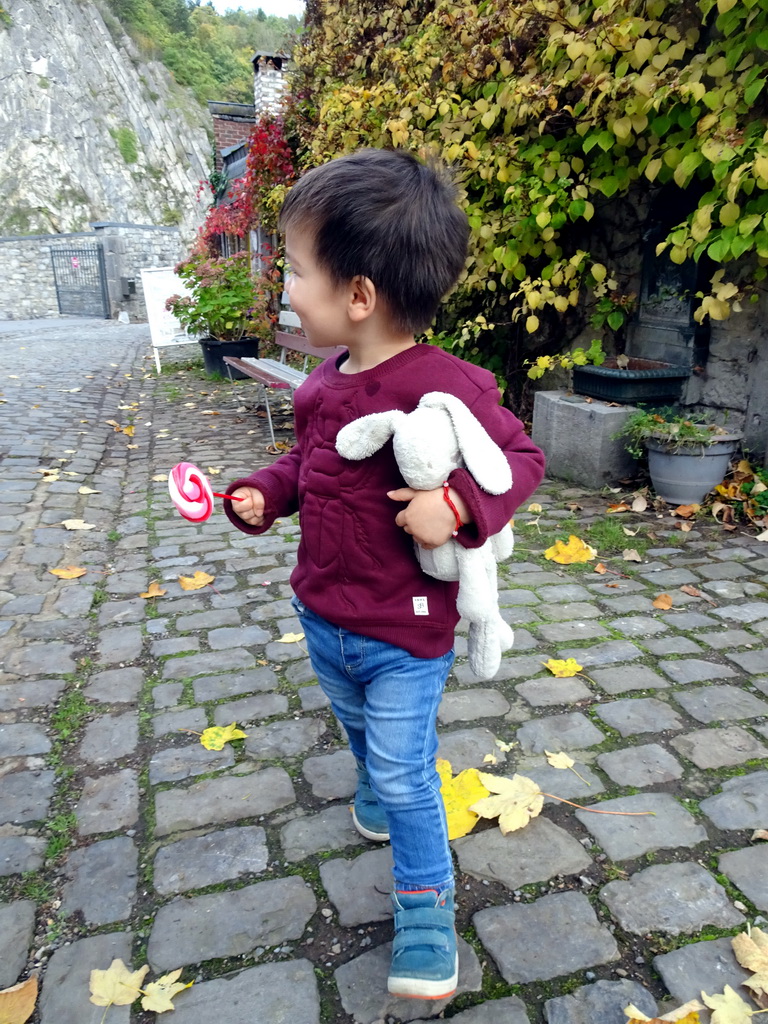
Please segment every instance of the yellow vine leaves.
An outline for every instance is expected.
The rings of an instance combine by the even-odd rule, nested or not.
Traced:
[[[698,1011],[704,1009],[703,1004],[694,999],[682,1006],[659,1017],[649,1018],[633,1005],[626,1006],[624,1013],[630,1018],[625,1024],[670,1024],[674,1022],[678,1024],[700,1024],[701,1019]]]
[[[175,1009],[172,1000],[179,992],[192,986],[193,982],[183,983],[178,981],[183,969],[175,970],[142,988],[144,978],[150,969],[147,964],[134,971],[127,967],[121,959],[114,959],[109,968],[102,970],[92,970],[89,977],[90,1002],[103,1007],[129,1005],[142,995],[141,1005],[144,1009],[159,1013]]]
[[[569,564],[582,563],[592,560],[597,557],[597,551],[581,539],[574,535],[570,535],[567,542],[558,540],[549,548],[544,551],[544,558],[562,564]]]
[[[38,989],[37,978],[33,976],[25,981],[12,986],[7,989],[0,991],[0,1024],[25,1024],[33,1014],[37,997]]]
[[[550,659],[542,664],[555,676],[559,678],[570,678],[575,676],[583,670],[583,666],[578,663],[575,658],[570,658],[566,659]]]
[[[225,744],[235,739],[247,738],[247,734],[238,728],[234,721],[230,726],[215,726],[205,729],[200,736],[200,742],[206,749],[215,751],[222,750]]]
[[[487,773],[478,773],[480,782],[488,790],[490,795],[475,802],[469,809],[476,814],[485,818],[498,818],[500,831],[504,834],[521,829],[534,817],[540,813],[544,802],[544,796],[538,785],[529,778],[516,774],[510,779],[494,776]]]
[[[473,803],[489,795],[489,790],[483,785],[478,770],[473,768],[465,769],[453,777],[451,763],[443,759],[438,759],[436,765],[441,782],[441,792],[446,811],[449,839],[452,840],[466,835],[474,828],[480,816],[469,808]]]
[[[732,946],[737,959],[744,968],[752,972],[751,977],[743,983],[754,996],[757,1002],[764,1007],[768,1007],[768,936],[757,927],[753,927],[745,934],[740,934],[732,939]]]
[[[191,577],[181,576],[178,579],[181,588],[186,591],[193,591],[198,590],[214,582],[215,577],[199,570]]]

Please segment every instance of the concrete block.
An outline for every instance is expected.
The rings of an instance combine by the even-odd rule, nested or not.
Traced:
[[[562,391],[540,391],[535,394],[532,439],[546,454],[548,475],[591,487],[598,487],[633,475],[637,462],[626,452],[623,439],[613,440],[614,436],[637,408],[629,405],[613,406],[597,399],[591,400]]]

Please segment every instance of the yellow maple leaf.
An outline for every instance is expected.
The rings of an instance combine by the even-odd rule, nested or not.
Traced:
[[[0,992],[0,1023],[5,1024],[24,1024],[33,1014],[37,997],[38,989],[37,978],[33,976],[26,980]]]
[[[159,1013],[175,1009],[172,1000],[179,992],[192,986],[194,982],[182,983],[177,980],[183,972],[181,968],[163,976],[157,980],[147,985],[143,992],[141,1003],[143,1009]]]
[[[708,995],[702,991],[701,997],[705,1005],[714,1011],[711,1017],[711,1024],[752,1024],[753,1012],[748,1005],[731,986],[726,985],[722,994]]]
[[[91,992],[90,1001],[98,1006],[123,1005],[130,1005],[139,995],[144,978],[150,967],[145,965],[135,972],[131,972],[126,966],[121,959],[114,959],[107,970],[91,970],[89,983]]]
[[[756,927],[748,928],[747,933],[742,933],[732,938],[732,947],[738,961],[744,968],[752,972],[752,976],[743,983],[755,996],[760,1005],[765,1006],[765,1002],[761,997],[768,996],[768,935]]]
[[[122,428],[122,432],[129,437],[133,437],[135,433],[135,426],[131,425]]]
[[[153,581],[146,592],[140,593],[140,597],[144,599],[149,599],[165,595],[168,590],[163,589],[157,581]]]
[[[531,818],[537,816],[543,807],[544,797],[539,787],[532,779],[516,774],[509,779],[478,772],[480,782],[493,794],[471,805],[469,809],[484,818],[499,817],[499,827],[503,835],[518,830],[527,825]]]
[[[542,664],[554,675],[559,678],[569,678],[574,676],[581,672],[583,668],[573,657],[566,660],[550,659]]]
[[[438,758],[436,765],[441,781],[441,792],[446,811],[449,839],[452,840],[466,835],[472,830],[479,819],[479,815],[470,809],[470,804],[489,795],[489,791],[480,780],[480,773],[474,768],[465,769],[453,778],[451,764],[446,760]]]
[[[63,568],[49,569],[49,573],[54,575],[62,579],[75,579],[81,577],[87,573],[87,569],[70,565]]]
[[[575,535],[570,535],[567,543],[557,539],[554,545],[547,549],[544,553],[545,558],[561,564],[570,564],[587,562],[597,557],[597,551]]]
[[[201,744],[208,750],[222,750],[225,743],[235,739],[247,738],[247,734],[237,728],[236,723],[234,722],[228,726],[216,726],[205,729],[201,735],[200,740]]]
[[[630,1018],[626,1024],[667,1024],[667,1022],[676,1022],[676,1024],[700,1024],[700,1017],[697,1011],[705,1008],[698,1000],[694,999],[660,1017],[649,1018],[633,1005],[626,1007],[623,1012]]]
[[[87,524],[81,519],[69,519],[62,521],[60,525],[63,525],[68,530],[90,530],[95,528],[95,524]]]
[[[215,580],[215,577],[207,574],[201,571],[196,571],[192,577],[180,576],[178,579],[181,588],[186,591],[193,591],[201,589]]]
[[[567,770],[569,769],[588,786],[592,784],[582,776],[574,767],[575,762],[571,757],[564,752],[552,752],[545,750],[545,754],[550,765],[558,769]]]
[[[666,593],[661,593],[654,599],[652,603],[654,607],[663,610],[667,610],[671,608],[673,604],[672,596]]]
[[[304,633],[286,633],[280,639],[275,642],[284,643],[295,643],[299,642],[304,639],[305,635]]]

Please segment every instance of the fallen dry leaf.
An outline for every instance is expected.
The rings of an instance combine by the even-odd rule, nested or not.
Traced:
[[[604,574],[608,572],[607,567],[601,562],[594,567],[594,572],[600,574]]]
[[[528,512],[536,514],[537,513],[542,513],[543,509],[540,503],[531,503],[527,509]]]
[[[575,763],[573,759],[564,752],[552,752],[545,750],[544,752],[547,758],[548,763],[553,767],[564,770],[570,770],[589,787],[592,784],[582,776],[574,767]]]
[[[640,530],[637,529],[633,530],[623,525],[622,529],[623,533],[628,536],[636,536]]]
[[[26,980],[0,992],[0,1024],[24,1024],[33,1014],[37,997],[38,989],[37,977],[33,976]]]
[[[182,983],[177,980],[183,972],[181,968],[163,976],[157,980],[147,985],[143,992],[143,997],[141,1001],[142,1008],[156,1013],[160,1013],[175,1009],[172,1000],[179,992],[192,986],[194,982]]]
[[[756,829],[752,834],[750,838],[752,842],[759,840],[768,840],[768,830],[764,829]]]
[[[70,565],[63,568],[49,569],[49,573],[54,575],[60,578],[69,580],[79,578],[87,573],[87,569]]]
[[[492,753],[489,753],[484,756],[483,761],[484,764],[489,764],[494,765],[498,763],[498,759],[496,755]]]
[[[74,531],[77,530],[90,530],[95,528],[95,524],[87,524],[81,519],[69,519],[62,521],[60,525],[63,525],[68,530]]]
[[[201,735],[200,742],[207,750],[222,750],[225,743],[235,739],[246,738],[248,735],[238,728],[234,721],[230,726],[216,726],[205,729]]]
[[[701,997],[706,1006],[715,1011],[711,1018],[711,1024],[752,1024],[751,1020],[753,1012],[730,985],[726,985],[722,994],[709,995],[702,991]]]
[[[702,592],[692,585],[688,584],[680,585],[680,590],[690,596],[695,597],[703,597]]]
[[[145,965],[135,972],[131,972],[126,966],[121,959],[114,959],[107,970],[91,970],[89,983],[91,993],[90,1001],[98,1006],[129,1005],[138,997],[144,977],[149,970],[149,966]]]
[[[667,610],[671,608],[673,604],[672,596],[666,593],[662,593],[655,598],[652,603],[654,607],[663,610]]]
[[[447,760],[437,759],[436,766],[441,782],[441,792],[446,812],[449,839],[456,839],[468,834],[472,830],[479,819],[478,814],[470,810],[470,805],[479,799],[489,796],[489,791],[480,780],[480,773],[474,768],[466,769],[455,776],[452,775],[452,766]]]
[[[626,512],[631,510],[631,506],[624,501],[618,503],[614,503],[608,506],[607,511],[606,509],[607,514],[613,514]]]
[[[167,590],[163,589],[157,581],[153,581],[146,592],[140,593],[140,597],[144,599],[149,599],[164,596],[167,592]]]
[[[554,545],[544,552],[544,557],[560,564],[572,564],[586,562],[597,557],[597,551],[575,535],[570,535],[567,543],[557,540]]]
[[[748,932],[737,935],[732,940],[732,947],[735,955],[741,966],[753,973],[749,979],[743,982],[744,986],[749,989],[758,1004],[764,1008],[768,1007],[768,949],[768,935],[756,927],[748,927]]]
[[[630,1018],[625,1024],[668,1024],[668,1022],[676,1022],[676,1024],[700,1024],[700,1017],[697,1011],[705,1008],[698,1000],[694,999],[660,1017],[649,1018],[633,1005],[626,1007],[623,1012]]]
[[[275,642],[284,643],[297,643],[304,639],[305,633],[289,633],[291,632],[285,634]]]
[[[624,549],[622,556],[625,561],[642,562],[642,558],[639,554],[636,549]]]
[[[583,667],[573,658],[563,660],[553,659],[543,662],[544,666],[555,676],[559,678],[569,678],[574,676],[583,670]]]
[[[186,591],[193,591],[201,589],[214,581],[215,577],[198,570],[192,577],[180,576],[178,579],[181,588]]]
[[[648,502],[646,498],[641,495],[637,495],[634,499],[631,507],[633,512],[642,512],[646,510],[648,506]]]
[[[83,494],[87,494],[102,493],[97,490],[88,487],[84,485],[78,488],[78,493]]]
[[[168,474],[159,474],[151,477],[152,482],[167,482]]]
[[[503,835],[521,829],[534,817],[538,816],[543,806],[544,796],[536,783],[527,777],[516,774],[510,779],[479,772],[479,779],[483,786],[492,794],[471,805],[469,809],[484,818],[499,818],[499,827]]]
[[[220,467],[213,467],[209,466],[207,468],[209,475],[219,475],[222,471]]]
[[[768,529],[761,532],[761,533],[756,536],[756,540],[761,541],[768,541]]]
[[[133,437],[135,433],[135,426],[131,425],[122,428],[122,432],[129,437]]]
[[[692,523],[685,521],[680,521],[677,525],[682,532],[691,532],[692,528]]]
[[[700,504],[693,503],[695,504],[680,505],[670,511],[670,515],[685,518],[692,518],[701,508]]]

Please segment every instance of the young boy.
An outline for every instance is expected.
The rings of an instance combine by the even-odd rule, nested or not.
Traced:
[[[285,287],[310,342],[317,347],[346,346],[348,352],[317,367],[295,393],[296,446],[271,466],[231,485],[228,492],[244,500],[226,505],[231,522],[246,533],[263,534],[278,517],[301,512],[301,541],[291,583],[314,671],[347,735],[359,772],[352,819],[359,832],[371,840],[391,840],[394,863],[395,938],[388,988],[394,995],[441,1000],[456,990],[458,966],[454,925],[453,870],[436,762],[436,716],[446,678],[452,666],[457,584],[437,581],[420,571],[412,542],[434,549],[458,531],[457,542],[473,548],[498,531],[537,487],[543,475],[543,456],[514,416],[499,405],[499,392],[492,374],[413,338],[431,324],[442,296],[454,285],[465,263],[469,226],[443,173],[400,151],[364,150],[308,171],[289,193],[280,216],[291,274]],[[514,487],[501,497],[484,493],[465,469],[450,473],[448,490],[414,491],[404,486],[390,444],[360,463],[344,460],[334,448],[338,430],[361,415],[397,409],[410,413],[427,391],[446,391],[461,398],[508,457]]]

